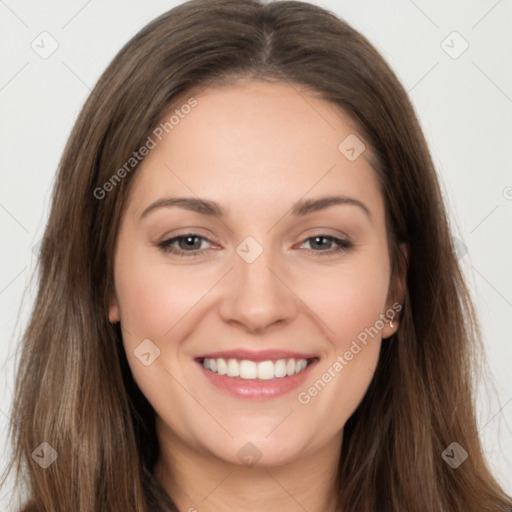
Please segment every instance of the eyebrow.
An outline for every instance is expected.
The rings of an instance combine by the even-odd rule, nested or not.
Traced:
[[[148,206],[141,214],[140,221],[151,212],[159,208],[166,207],[178,207],[204,215],[211,216],[215,216],[222,219],[227,217],[227,212],[215,201],[191,197],[170,197],[157,200]],[[291,211],[292,216],[299,217],[322,210],[335,205],[349,205],[358,207],[373,221],[372,215],[369,209],[364,203],[357,199],[344,196],[325,196],[314,199],[302,199],[293,204]]]

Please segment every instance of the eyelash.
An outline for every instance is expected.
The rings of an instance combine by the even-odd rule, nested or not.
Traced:
[[[191,238],[198,238],[204,240],[208,240],[207,238],[193,233],[188,233],[165,240],[157,244],[161,251],[165,253],[172,253],[179,256],[186,257],[196,257],[202,255],[205,251],[204,249],[200,249],[192,251],[184,251],[171,246],[173,243],[182,239]],[[338,247],[324,251],[317,251],[310,249],[311,252],[316,256],[323,256],[330,255],[349,250],[353,247],[353,243],[347,240],[340,239],[331,235],[319,234],[306,238],[302,243],[317,238],[321,238],[329,240],[337,244]]]

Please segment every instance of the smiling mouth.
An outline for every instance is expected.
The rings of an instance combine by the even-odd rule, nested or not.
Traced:
[[[248,359],[222,358],[209,358],[205,357],[198,360],[204,368],[218,375],[230,377],[243,380],[274,380],[292,376],[301,373],[312,363],[318,359],[316,357],[307,359],[291,358],[271,360],[253,361]]]

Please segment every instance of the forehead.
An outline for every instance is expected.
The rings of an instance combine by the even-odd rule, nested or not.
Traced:
[[[379,189],[376,175],[371,165],[373,156],[357,126],[338,106],[314,96],[297,85],[246,80],[229,85],[205,88],[183,95],[163,117],[160,126],[167,124],[167,130],[161,129],[159,138],[153,135],[156,145],[138,166],[133,199],[138,209],[143,207],[142,202],[159,195],[176,193],[214,198],[226,202],[243,202],[248,207],[254,202],[294,202],[304,195],[337,192],[365,196],[371,202],[379,201]],[[184,108],[192,99],[196,102],[194,108]],[[173,124],[168,123],[173,115]]]
[[[175,103],[172,109],[162,117],[162,124],[193,96],[198,105],[180,120],[179,124],[163,135],[174,146],[173,151],[179,154],[183,139],[187,139],[187,147],[196,140],[201,144],[208,144],[211,153],[194,155],[195,160],[202,156],[210,161],[214,156],[232,160],[257,156],[265,166],[287,159],[317,158],[320,152],[338,156],[340,142],[349,135],[357,135],[361,142],[363,138],[356,123],[336,104],[319,98],[317,94],[296,84],[243,79],[229,85],[203,88],[194,93],[182,95]],[[371,161],[371,151],[368,147],[362,157]],[[266,152],[260,152],[264,145]],[[230,151],[225,151],[228,146]]]

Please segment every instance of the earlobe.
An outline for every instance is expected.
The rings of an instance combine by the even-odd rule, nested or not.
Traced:
[[[111,296],[109,302],[109,311],[108,315],[109,317],[109,321],[112,323],[116,323],[120,321],[120,317],[118,304],[117,299],[115,296],[115,294],[111,294]]]
[[[388,308],[385,314],[387,322],[382,329],[382,339],[389,338],[398,331],[400,323],[400,312],[402,311],[407,288],[407,269],[408,265],[409,249],[406,243],[399,244],[399,250],[402,256],[398,260],[393,283],[391,285],[390,301],[387,303]]]
[[[399,328],[399,322],[396,317],[399,315],[391,317],[392,315],[386,318],[387,322],[384,326],[381,332],[383,340],[389,338],[397,332]],[[395,306],[400,306],[400,309],[397,309],[398,312],[401,308],[401,304],[395,303]],[[392,308],[394,312],[395,312],[395,308]]]

